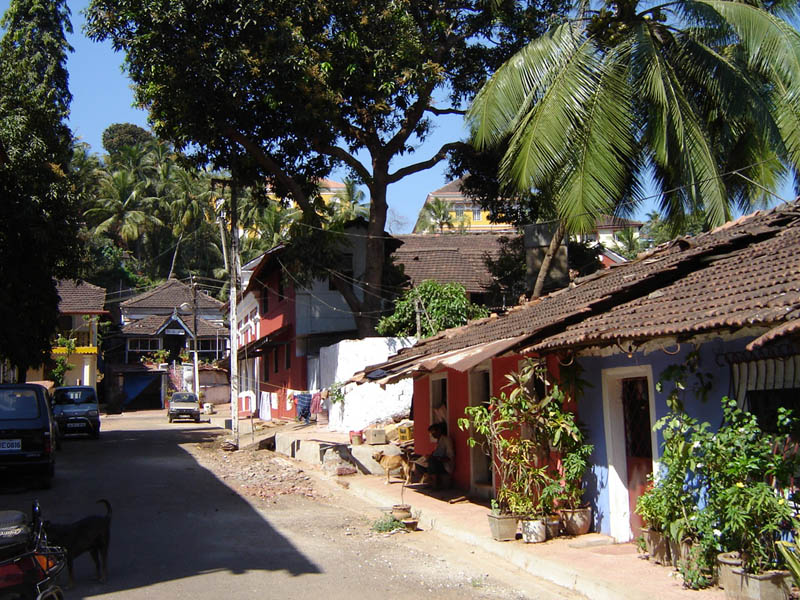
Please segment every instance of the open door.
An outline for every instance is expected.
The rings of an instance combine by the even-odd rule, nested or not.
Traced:
[[[648,483],[648,476],[652,473],[653,463],[650,405],[648,394],[648,382],[646,377],[626,378],[621,381],[621,397],[625,428],[625,453],[630,521],[631,530],[634,538],[640,537],[643,522],[640,516],[635,513],[636,500],[644,491]]]
[[[493,474],[491,458],[486,454],[487,443],[484,437],[470,431],[470,435],[475,437],[478,442],[474,447],[470,448],[471,479],[470,486],[471,493],[477,496],[487,498],[493,497]],[[470,372],[470,406],[488,405],[490,401],[490,375],[488,370]]]

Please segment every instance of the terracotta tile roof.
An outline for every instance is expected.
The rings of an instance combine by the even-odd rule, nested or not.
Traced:
[[[467,292],[474,293],[483,292],[487,286],[491,284],[492,278],[486,264],[485,256],[496,258],[500,250],[500,237],[515,237],[514,235],[491,233],[465,233],[463,234],[413,234],[395,236],[404,244],[393,253],[394,261],[403,265],[405,274],[411,279],[412,284],[416,285],[426,280],[435,280],[442,283],[456,282],[462,284]]]
[[[192,303],[192,292],[191,287],[176,279],[170,279],[153,289],[136,296],[121,303],[121,307],[141,309],[143,308],[160,309],[166,308],[173,309],[185,302]],[[223,303],[203,292],[197,292],[198,309],[221,309]]]
[[[462,178],[458,178],[458,179],[451,181],[442,187],[429,193],[428,198],[443,196],[463,196],[462,189],[461,191]]]
[[[636,260],[603,270],[577,281],[575,285],[514,308],[502,317],[495,316],[442,332],[400,352],[383,364],[372,367],[390,371],[395,365],[496,340],[523,337],[517,348],[533,346],[548,350],[588,343],[590,339],[610,344],[620,336],[650,337],[756,324],[763,326],[778,326],[798,315],[800,304],[800,199],[768,211],[760,211],[727,224],[711,232],[690,238],[681,238],[658,247]]]
[[[60,297],[59,308],[59,312],[63,314],[95,314],[105,312],[104,308],[106,292],[104,288],[96,286],[86,282],[80,282],[72,280],[61,280],[57,282],[57,291]]]
[[[135,335],[152,336],[159,335],[159,330],[174,319],[172,315],[152,315],[129,323],[122,327],[122,333],[126,335]],[[198,317],[198,333],[199,337],[204,337],[225,336],[229,335],[229,328],[217,325],[202,318]],[[190,332],[192,331],[193,323],[191,316],[187,316],[183,321]]]
[[[629,228],[640,228],[645,224],[641,222],[630,220],[620,217],[608,215],[604,215],[596,220],[596,229],[620,228],[624,229]]]

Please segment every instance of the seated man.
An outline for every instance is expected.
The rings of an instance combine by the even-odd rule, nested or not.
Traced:
[[[454,468],[454,449],[452,441],[446,434],[446,425],[443,423],[435,423],[428,428],[428,430],[432,437],[436,440],[437,444],[434,450],[429,456],[425,457],[428,460],[417,462],[417,468],[424,474],[430,475],[433,479],[433,485],[437,488],[442,487],[444,479],[449,480]]]

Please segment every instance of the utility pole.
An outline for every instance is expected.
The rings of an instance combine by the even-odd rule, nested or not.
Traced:
[[[231,182],[231,245],[230,268],[230,324],[231,346],[231,407],[232,431],[235,443],[238,449],[239,443],[238,398],[238,390],[239,386],[238,375],[238,324],[236,308],[238,297],[239,255],[238,243],[237,202],[237,195],[238,191],[235,182]]]
[[[193,347],[194,353],[193,368],[195,393],[199,402],[200,396],[199,371],[198,346],[198,330],[197,307],[197,284],[192,273],[191,278],[192,295],[193,307]]]
[[[226,185],[231,187],[230,217],[231,223],[231,251],[230,260],[225,262],[227,267],[229,263],[230,284],[229,297],[229,318],[230,332],[229,336],[230,354],[230,396],[231,426],[234,444],[238,449],[239,443],[238,398],[239,381],[238,376],[238,331],[237,308],[239,272],[240,268],[239,261],[237,211],[238,191],[233,180],[233,174],[231,179],[224,179],[212,178],[212,188],[217,185],[221,185],[224,203],[224,190]],[[224,239],[224,226],[220,220],[221,235],[223,239],[223,248],[225,248]]]
[[[418,297],[415,300],[416,327],[416,336],[419,341],[422,337],[421,332],[421,326],[420,301]]]

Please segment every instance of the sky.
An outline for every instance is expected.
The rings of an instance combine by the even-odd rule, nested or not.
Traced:
[[[73,34],[68,39],[75,51],[68,58],[69,84],[73,98],[69,123],[74,135],[82,141],[89,144],[93,152],[103,153],[101,141],[103,131],[110,125],[116,123],[132,123],[148,129],[146,111],[134,108],[131,84],[122,70],[123,54],[113,52],[110,43],[97,43],[90,40],[83,33],[84,18],[82,14],[89,0],[79,0],[67,3],[72,13]],[[393,233],[405,233],[410,231],[428,194],[446,184],[445,172],[448,161],[442,161],[435,167],[405,178],[389,187],[388,200],[390,211],[388,228]],[[435,128],[427,140],[411,155],[392,164],[395,169],[410,163],[428,159],[443,143],[465,138],[466,132],[459,116],[437,117]],[[655,199],[644,201],[634,216],[644,222],[647,213],[655,208]],[[331,178],[340,181],[347,175],[345,171],[333,173]],[[0,0],[0,14],[5,13],[10,0]],[[791,199],[789,185],[783,187],[781,195]]]

